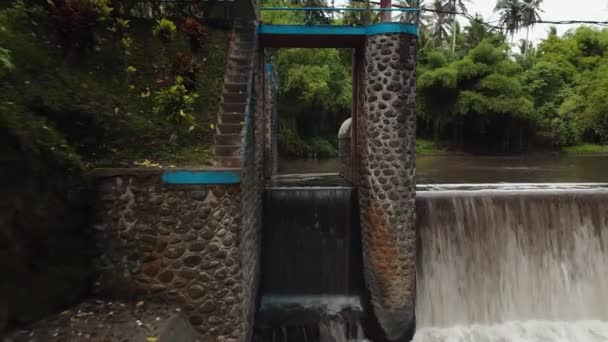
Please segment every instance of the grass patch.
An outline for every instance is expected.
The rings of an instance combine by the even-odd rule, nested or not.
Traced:
[[[417,138],[416,143],[416,154],[419,156],[426,156],[441,155],[446,154],[447,150],[442,147],[441,145],[436,142],[429,140]]]
[[[586,144],[581,144],[579,145],[564,147],[563,149],[567,154],[576,155],[599,154],[608,154],[608,145]]]

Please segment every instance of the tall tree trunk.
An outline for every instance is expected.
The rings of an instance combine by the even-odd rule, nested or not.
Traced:
[[[453,0],[452,15],[452,26],[453,24],[452,31],[453,38],[452,41],[452,55],[454,55],[455,54],[456,40],[456,0]]]
[[[524,49],[524,56],[526,56],[528,55],[529,39],[530,26],[527,26],[526,29],[526,39]]]

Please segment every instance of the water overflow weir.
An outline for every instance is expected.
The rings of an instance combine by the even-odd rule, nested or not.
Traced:
[[[585,342],[608,341],[608,278],[605,271],[608,267],[608,188],[600,184],[471,184],[467,185],[419,185],[416,199],[418,253],[417,257],[416,342],[581,341]],[[278,186],[267,188],[265,200],[262,295],[258,316],[265,325],[258,332],[258,341],[368,341],[360,324],[363,314],[363,281],[360,276],[361,258],[355,189],[347,186]]]
[[[498,186],[455,186],[417,192],[418,264],[416,310],[417,331],[414,342],[451,341],[458,342],[539,341],[608,341],[608,249],[608,189],[595,185],[558,185],[505,184]]]

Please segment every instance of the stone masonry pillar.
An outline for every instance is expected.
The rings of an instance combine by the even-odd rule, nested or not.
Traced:
[[[415,91],[416,37],[402,33],[372,35],[368,37],[365,46],[365,68],[361,80],[364,91],[364,110],[358,114],[357,131],[357,147],[359,155],[359,191],[363,247],[365,280],[370,293],[374,313],[387,338],[392,341],[406,340],[413,333],[414,321],[416,240],[415,240],[415,141],[416,119],[414,109]]]

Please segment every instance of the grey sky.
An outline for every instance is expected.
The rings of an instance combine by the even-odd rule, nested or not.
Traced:
[[[541,14],[542,19],[547,20],[589,20],[608,21],[608,0],[580,0],[576,1],[570,0],[544,0],[542,6],[543,12]],[[493,21],[498,19],[499,15],[493,12],[496,2],[495,0],[470,0],[468,7],[471,14],[478,13],[482,14],[486,21]],[[546,37],[548,29],[550,25],[540,24],[532,29],[530,33],[530,39],[536,42]],[[558,31],[560,35],[564,33],[568,30],[579,25],[557,25]],[[525,30],[522,30],[516,37],[516,41],[520,38],[525,38]]]

